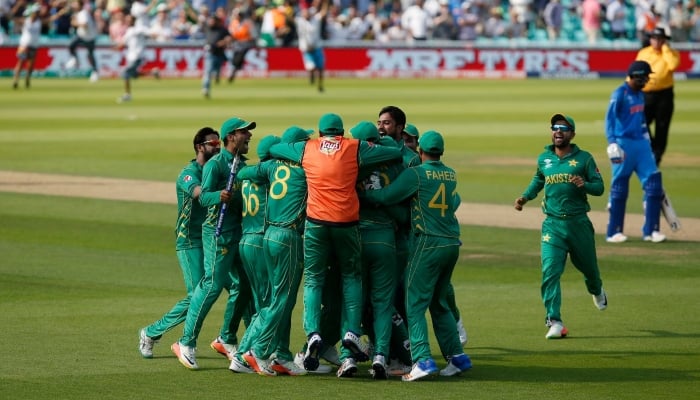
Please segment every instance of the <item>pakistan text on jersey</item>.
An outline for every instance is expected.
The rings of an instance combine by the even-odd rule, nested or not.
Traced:
[[[570,179],[572,175],[568,173],[560,173],[551,175],[545,177],[545,183],[548,184],[565,183],[569,183]]]
[[[426,170],[425,173],[426,173],[426,177],[427,179],[431,179],[447,181],[456,181],[456,177],[454,172],[448,171],[438,171]]]

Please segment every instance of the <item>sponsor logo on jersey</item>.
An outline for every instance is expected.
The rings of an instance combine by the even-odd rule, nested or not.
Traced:
[[[340,150],[341,145],[340,141],[336,140],[335,138],[329,139],[324,138],[320,143],[319,151],[324,154],[329,154],[327,155],[333,154]]]

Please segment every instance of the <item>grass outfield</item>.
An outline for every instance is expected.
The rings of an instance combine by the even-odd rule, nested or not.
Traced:
[[[570,264],[563,278],[563,316],[571,337],[560,341],[546,341],[539,287],[539,252],[537,231],[462,226],[463,252],[453,278],[459,306],[471,338],[466,350],[474,362],[473,370],[457,378],[434,378],[424,382],[372,381],[364,363],[357,378],[340,381],[335,375],[273,378],[230,374],[227,362],[207,347],[220,328],[224,302],[220,299],[203,326],[197,355],[202,371],[186,371],[171,354],[168,346],[178,338],[181,328],[165,335],[152,360],[142,360],[136,348],[138,329],[158,318],[184,294],[173,246],[174,205],[167,205],[0,193],[0,312],[2,316],[0,392],[6,399],[207,399],[235,396],[251,398],[286,398],[537,399],[555,397],[570,399],[695,399],[700,388],[700,317],[695,309],[700,302],[700,248],[696,242],[670,242],[655,246],[638,241],[611,247],[598,236],[600,263],[611,306],[603,313],[595,309],[579,275]],[[191,140],[195,131],[206,124],[217,128],[231,114],[258,121],[255,140],[293,124],[314,127],[322,112],[339,112],[349,127],[363,119],[374,121],[381,106],[399,104],[421,130],[436,129],[446,134],[446,162],[458,169],[462,198],[467,201],[510,204],[531,179],[537,154],[549,140],[548,119],[555,112],[569,113],[577,120],[577,143],[595,154],[607,183],[609,177],[602,123],[608,96],[620,80],[580,81],[328,80],[326,94],[319,94],[303,80],[241,80],[234,85],[214,87],[212,100],[201,99],[197,81],[135,81],[133,103],[118,106],[114,101],[121,92],[120,81],[34,80],[32,90],[11,92],[9,79],[0,81],[0,131],[0,170],[25,171],[172,181],[192,153]],[[700,138],[697,133],[700,105],[700,81],[679,82],[670,145],[663,167],[665,182],[680,215],[699,217]],[[300,306],[295,308],[292,345],[302,345]],[[634,183],[629,208],[635,213],[642,209],[633,197],[642,193]],[[440,366],[445,366],[434,340],[431,347]],[[604,198],[595,198],[594,207],[604,208]]]

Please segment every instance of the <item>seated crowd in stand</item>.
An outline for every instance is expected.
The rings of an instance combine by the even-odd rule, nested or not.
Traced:
[[[647,33],[662,25],[675,42],[700,42],[700,7],[695,0],[332,0],[323,29],[324,40],[337,45],[353,41],[370,41],[383,44],[432,40],[470,41],[489,40],[567,41],[593,44],[618,41],[645,41]],[[90,5],[101,40],[117,42],[127,27],[124,22],[125,13],[134,14],[134,6],[146,11],[151,41],[162,42],[203,39],[207,18],[211,13],[230,23],[232,13],[240,13],[252,20],[257,30],[258,46],[296,46],[294,19],[301,8],[320,9],[320,0],[94,0]],[[25,9],[34,3],[39,3],[43,35],[50,38],[69,37],[72,33],[70,3],[76,0],[0,0],[0,35],[14,37],[20,35]]]

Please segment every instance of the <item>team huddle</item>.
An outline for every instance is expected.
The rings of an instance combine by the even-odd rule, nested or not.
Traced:
[[[221,331],[210,347],[230,359],[229,369],[238,373],[256,373],[269,376],[332,372],[332,365],[337,366],[337,377],[353,377],[361,362],[371,362],[371,374],[376,380],[398,375],[409,382],[437,373],[451,377],[471,368],[471,360],[462,350],[467,338],[456,305],[451,277],[459,255],[460,229],[455,213],[460,204],[455,171],[439,161],[445,149],[442,134],[431,130],[418,137],[417,127],[406,123],[405,113],[396,106],[383,107],[376,124],[365,120],[350,128],[347,136],[341,116],[327,113],[319,119],[317,139],[311,130],[292,125],[279,136],[269,135],[260,140],[256,150],[260,162],[247,166],[248,146],[257,123],[234,117],[224,122],[219,132],[203,127],[192,140],[197,157],[184,168],[177,181],[178,205],[175,246],[189,294],[161,318],[140,331],[139,351],[146,359],[153,356],[153,347],[165,332],[184,322],[183,336],[170,347],[184,367],[197,370],[195,347],[205,317],[224,289],[229,293]],[[303,327],[307,338],[298,351],[290,349],[291,317],[303,279]],[[431,355],[425,311],[431,312],[433,330],[447,365],[440,371]],[[236,336],[241,320],[247,326],[240,341]]]
[[[361,121],[346,132],[340,115],[327,113],[319,118],[317,138],[311,130],[292,125],[279,136],[269,135],[260,140],[256,150],[260,162],[247,166],[250,139],[257,123],[234,117],[224,122],[219,132],[203,127],[192,140],[197,157],[184,168],[177,181],[178,209],[176,249],[189,294],[161,318],[140,331],[141,356],[151,358],[154,344],[169,330],[184,322],[183,336],[170,347],[183,366],[197,370],[195,348],[203,321],[223,290],[230,292],[219,336],[210,345],[230,360],[230,371],[270,376],[330,373],[335,365],[337,377],[352,377],[358,372],[358,363],[370,362],[373,379],[401,376],[402,381],[414,381],[432,375],[455,376],[473,367],[463,348],[467,341],[451,280],[460,250],[460,226],[455,214],[461,203],[455,172],[440,160],[445,150],[443,135],[435,131],[418,132],[400,108],[390,105],[380,110],[377,122]],[[570,333],[562,321],[561,277],[568,257],[580,273],[596,308],[603,311],[609,306],[598,263],[588,195],[602,196],[605,186],[593,156],[573,143],[577,124],[569,115],[555,114],[550,118],[551,142],[537,158],[537,167],[531,182],[514,204],[517,211],[544,190],[541,245],[542,295],[548,339],[564,338]],[[643,89],[653,71],[645,60],[631,63],[626,81],[613,92],[606,115],[607,152],[612,166],[607,243],[622,243],[628,180],[635,171],[645,192],[645,221],[642,240],[658,244],[666,239],[660,232],[661,209],[672,227],[681,227],[668,201],[655,160],[644,115]],[[303,328],[307,338],[298,351],[290,349],[291,319],[300,285],[303,289]],[[446,366],[440,370],[431,353],[426,315],[429,309],[434,333]],[[236,337],[241,321],[247,325],[241,340]]]

